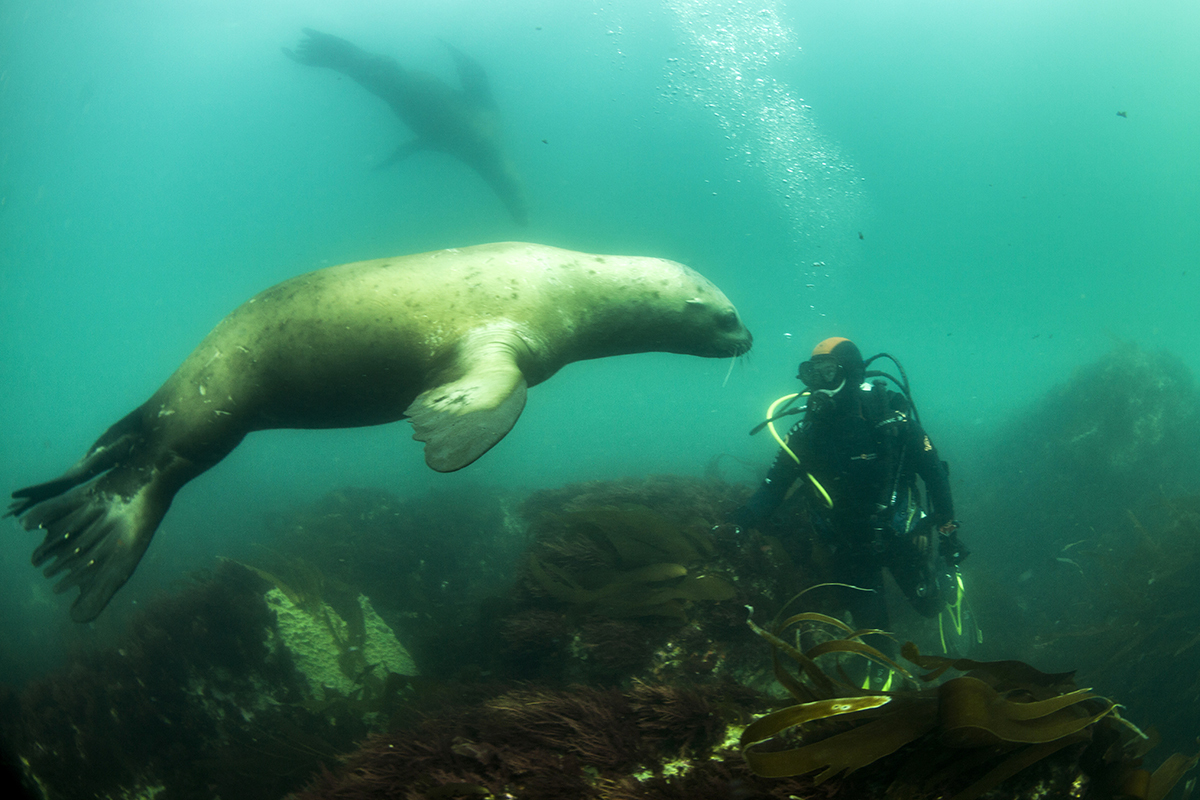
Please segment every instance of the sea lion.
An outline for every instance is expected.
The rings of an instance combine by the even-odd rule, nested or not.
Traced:
[[[252,431],[276,428],[335,428],[382,424],[409,417],[432,469],[453,472],[473,462],[508,434],[524,407],[527,390],[571,362],[639,352],[659,351],[709,357],[732,357],[749,351],[753,340],[733,305],[717,287],[687,266],[656,258],[593,255],[528,243],[500,243],[334,266],[292,278],[253,297],[222,320],[150,399],[107,430],[74,466],[57,479],[15,491],[8,515],[18,516],[26,529],[43,528],[46,538],[33,554],[34,567],[53,559],[45,576],[67,572],[54,589],[81,588],[70,612],[76,621],[92,621],[132,574],[178,489],[221,461]]]
[[[500,145],[500,116],[492,96],[486,74],[479,64],[448,43],[442,42],[454,60],[462,87],[460,92],[432,75],[404,69],[392,58],[368,53],[345,39],[304,27],[307,38],[298,43],[295,51],[283,48],[285,55],[301,64],[330,68],[351,77],[369,91],[385,100],[414,133],[415,139],[398,146],[394,153],[377,167],[382,168],[420,150],[442,151],[456,157],[475,170],[493,190],[519,225],[527,222],[526,200],[514,167]]]

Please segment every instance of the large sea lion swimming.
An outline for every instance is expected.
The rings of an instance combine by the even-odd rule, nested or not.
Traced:
[[[55,591],[81,587],[71,613],[77,622],[94,619],[133,572],[178,489],[226,457],[249,432],[263,429],[357,427],[410,418],[430,468],[451,472],[472,463],[506,435],[523,410],[527,391],[573,361],[652,351],[715,357],[737,356],[751,349],[752,337],[727,297],[704,277],[679,263],[653,258],[591,255],[533,244],[500,243],[334,266],[292,278],[255,296],[225,317],[151,398],[106,431],[75,465],[59,478],[14,492],[9,514],[18,516],[26,529],[43,528],[46,537],[32,555],[35,567],[53,559],[45,576],[66,572]]]
[[[305,28],[305,36],[294,51],[284,48],[286,56],[302,64],[329,68],[344,74],[387,102],[412,131],[416,138],[399,146],[379,167],[386,166],[420,150],[440,151],[456,157],[474,169],[494,191],[517,222],[523,225],[527,220],[526,200],[514,167],[500,145],[500,119],[485,72],[479,64],[452,46],[443,42],[454,59],[463,89],[456,90],[432,75],[402,68],[394,59],[370,53],[339,37]]]

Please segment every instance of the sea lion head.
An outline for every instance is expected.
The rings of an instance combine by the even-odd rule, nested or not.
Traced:
[[[680,349],[662,347],[663,351],[715,358],[739,356],[751,350],[753,338],[733,304],[714,286],[716,296],[699,296],[687,300],[681,315],[679,330],[681,345]]]
[[[743,355],[752,348],[753,338],[733,304],[719,288],[699,273],[681,264],[665,261],[665,267],[680,271],[672,292],[654,293],[661,310],[670,309],[660,316],[658,329],[645,343],[649,349],[673,353],[718,358]]]

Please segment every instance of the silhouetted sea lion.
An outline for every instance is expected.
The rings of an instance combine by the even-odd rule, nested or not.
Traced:
[[[451,472],[472,463],[507,434],[523,410],[527,390],[573,361],[652,351],[719,357],[741,355],[753,341],[733,305],[715,285],[682,264],[655,258],[589,255],[535,244],[499,243],[335,266],[295,277],[257,295],[225,317],[151,398],[113,426],[61,478],[14,492],[9,514],[18,516],[26,529],[41,528],[47,533],[32,557],[36,567],[52,559],[46,577],[67,571],[55,591],[81,587],[71,613],[77,622],[94,619],[133,572],[178,489],[226,457],[249,432],[263,429],[357,427],[410,418],[430,468]]]
[[[305,27],[306,38],[299,43],[295,52],[283,47],[286,56],[302,64],[333,69],[352,78],[369,91],[385,100],[414,133],[414,139],[399,146],[394,153],[378,166],[387,166],[419,150],[442,151],[456,157],[471,167],[487,182],[517,222],[524,225],[527,221],[526,201],[514,168],[500,146],[500,120],[485,73],[478,63],[447,43],[443,42],[454,59],[463,90],[456,90],[432,75],[404,69],[394,59],[369,53],[338,37]]]

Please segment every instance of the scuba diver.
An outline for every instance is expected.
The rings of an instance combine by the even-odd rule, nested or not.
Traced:
[[[805,496],[809,519],[831,556],[832,581],[871,590],[836,589],[857,628],[887,630],[889,624],[882,570],[886,567],[918,613],[929,618],[948,612],[951,625],[943,625],[943,649],[955,630],[962,639],[962,583],[957,564],[968,554],[958,538],[947,468],[919,422],[902,366],[885,353],[865,361],[858,347],[848,339],[836,337],[822,340],[798,370],[807,391],[778,399],[756,431],[768,426],[782,447],[760,488],[734,514],[732,521],[742,529],[758,526],[780,506],[796,483]],[[783,441],[771,424],[781,416],[804,413]],[[895,363],[903,382],[883,372],[866,371],[871,362],[883,357]],[[806,409],[776,410],[806,395]],[[882,378],[889,379],[903,391],[890,390]],[[924,484],[924,501],[916,477]],[[894,642],[884,647],[894,652]]]

